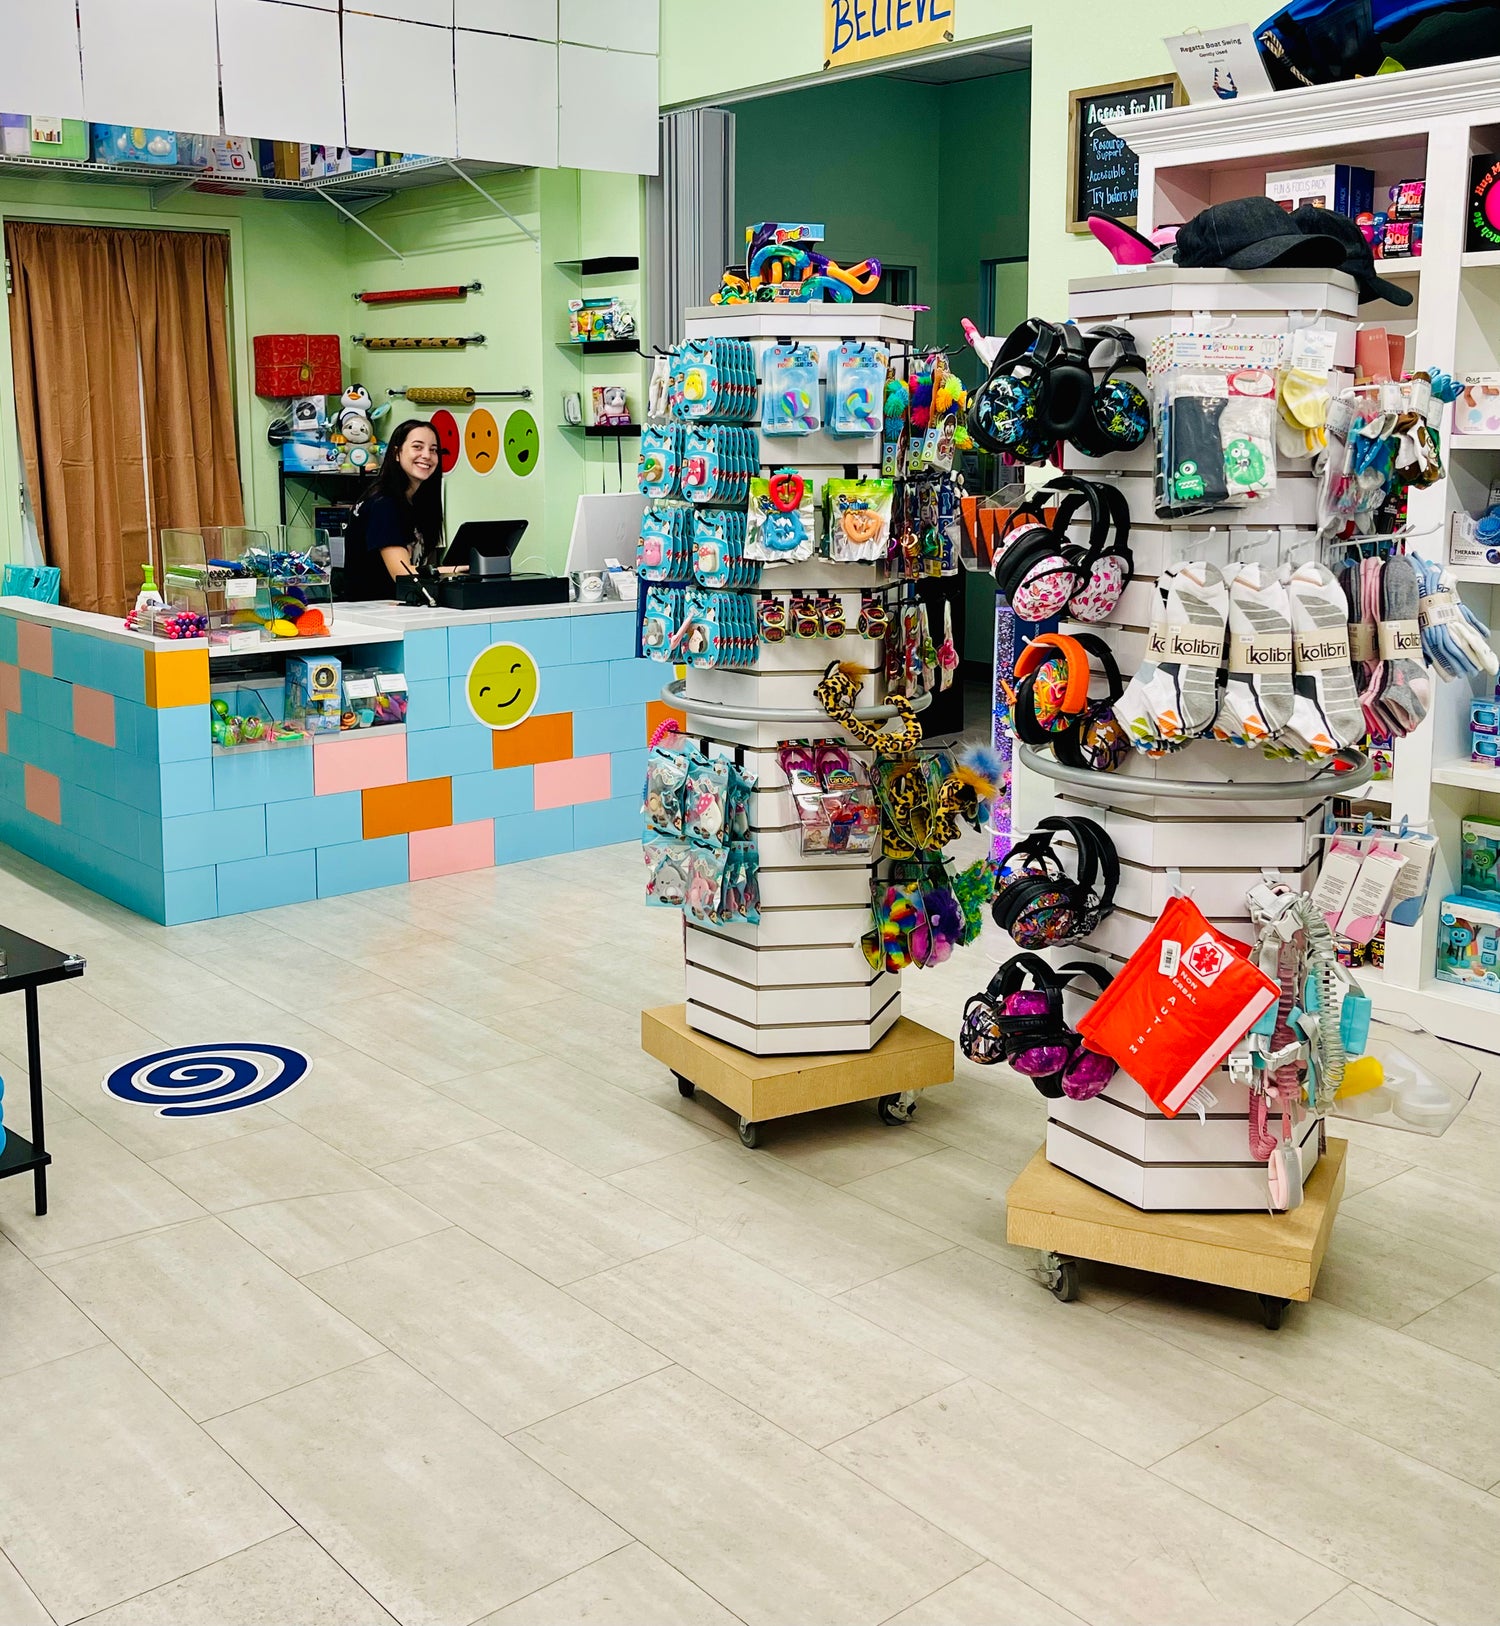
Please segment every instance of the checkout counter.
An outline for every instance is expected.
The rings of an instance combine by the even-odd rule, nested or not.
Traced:
[[[635,656],[635,604],[614,601],[476,610],[340,604],[328,638],[263,643],[251,652],[137,636],[111,618],[10,597],[0,599],[0,841],[154,921],[171,925],[413,881],[637,838],[647,738],[668,710],[658,701],[665,669]],[[287,661],[323,656],[405,684],[405,720],[316,734],[287,743],[216,744],[214,718],[226,709],[225,692],[253,690],[274,723],[284,721]],[[508,649],[475,667],[485,652],[503,643]]]

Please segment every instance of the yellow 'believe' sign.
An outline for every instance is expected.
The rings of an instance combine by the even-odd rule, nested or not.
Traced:
[[[825,69],[834,68],[953,41],[956,0],[824,0],[825,20]]]

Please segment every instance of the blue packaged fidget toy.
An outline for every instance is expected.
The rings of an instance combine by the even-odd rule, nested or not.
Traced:
[[[822,424],[822,406],[819,351],[807,343],[776,343],[767,347],[762,357],[761,431],[768,436],[800,436],[814,433]]]
[[[637,574],[642,580],[650,582],[682,581],[690,574],[693,512],[683,503],[662,502],[648,506],[642,517],[637,556]]]
[[[669,407],[675,418],[693,421],[747,422],[753,415],[755,402],[755,372],[753,352],[746,341],[720,338],[688,341],[674,350],[669,377]]]
[[[747,502],[750,478],[758,465],[758,448],[754,431],[745,427],[705,423],[688,428],[683,436],[681,486],[683,495],[693,502],[732,505]]]
[[[678,425],[648,425],[642,428],[638,467],[638,488],[641,494],[653,498],[664,498],[677,495],[679,491],[682,431]]]
[[[829,360],[827,429],[836,436],[868,436],[882,432],[884,413],[884,391],[889,358],[883,349],[871,341],[846,340],[836,348]]]
[[[674,586],[650,586],[646,592],[641,629],[641,656],[664,662],[674,659],[673,643],[682,619],[683,588]]]
[[[761,566],[745,558],[746,514],[743,509],[697,509],[694,519],[692,572],[700,585],[710,588],[752,587],[758,585]]]

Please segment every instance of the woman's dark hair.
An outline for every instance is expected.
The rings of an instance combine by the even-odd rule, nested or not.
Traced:
[[[407,497],[408,475],[400,467],[399,454],[406,440],[417,430],[428,430],[437,438],[431,422],[413,417],[402,422],[392,432],[376,481],[375,493],[389,498],[394,504],[405,532],[419,531],[428,550],[439,548],[443,541],[442,471],[441,461],[430,477],[419,485],[414,498]]]

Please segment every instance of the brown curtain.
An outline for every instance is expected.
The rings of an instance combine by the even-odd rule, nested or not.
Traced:
[[[60,567],[63,601],[78,608],[120,615],[132,600],[150,552],[149,527],[243,524],[226,319],[226,241],[215,234],[128,231],[12,222],[4,230],[13,279],[10,312],[18,426],[25,473],[46,559]],[[142,444],[143,402],[147,445]]]

